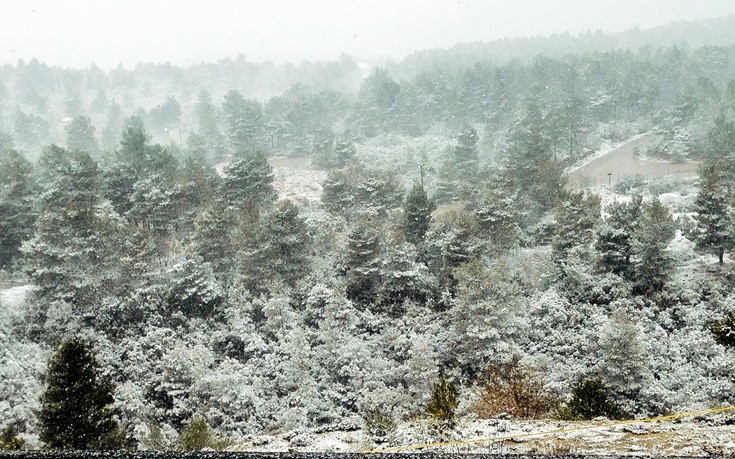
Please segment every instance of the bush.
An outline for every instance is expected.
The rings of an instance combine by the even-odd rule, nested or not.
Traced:
[[[454,423],[456,409],[458,405],[458,392],[454,384],[450,382],[442,375],[434,385],[430,402],[427,408],[428,414],[437,420],[445,422],[450,425]]]
[[[227,446],[228,442],[217,437],[209,425],[205,417],[196,413],[189,422],[184,425],[180,434],[179,441],[179,449],[186,451],[200,451],[205,449],[220,450]]]
[[[715,339],[720,344],[730,347],[735,347],[735,314],[730,311],[723,319],[715,321],[712,325],[711,329]]]
[[[0,433],[0,450],[18,450],[22,449],[25,444],[24,440],[18,437],[19,431],[16,427],[11,425],[3,429]]]
[[[507,413],[517,418],[532,419],[540,417],[549,411],[550,405],[550,398],[545,392],[543,385],[532,372],[522,367],[518,358],[515,357],[508,362],[491,366],[483,374],[480,379],[482,394],[481,398],[473,405],[472,410],[481,418],[489,418],[500,413]]]
[[[560,417],[564,419],[575,420],[590,420],[596,417],[604,416],[609,419],[616,420],[622,419],[627,416],[614,401],[610,399],[608,391],[599,379],[585,379],[579,381],[572,391],[572,397],[567,406],[561,409]]]
[[[390,415],[379,409],[374,409],[367,412],[364,416],[364,429],[365,433],[373,437],[388,437],[394,434],[396,427],[396,423]]]

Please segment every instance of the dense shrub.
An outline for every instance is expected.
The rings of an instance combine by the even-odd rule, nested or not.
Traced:
[[[507,413],[517,418],[533,419],[544,415],[550,409],[550,399],[542,383],[535,374],[521,365],[518,358],[514,358],[507,362],[490,366],[482,375],[479,382],[482,392],[481,398],[473,405],[472,410],[481,418],[488,418],[501,413]]]
[[[367,412],[364,416],[364,432],[373,437],[387,437],[392,435],[396,429],[396,422],[390,415],[379,409],[374,409]]]
[[[609,392],[599,379],[584,379],[579,381],[572,391],[572,397],[569,403],[565,407],[561,409],[560,416],[565,419],[576,420],[590,420],[596,417],[604,417],[615,420],[626,418],[626,415],[614,401],[610,399]]]
[[[182,429],[179,439],[179,449],[186,451],[200,451],[206,449],[218,450],[224,448],[227,444],[227,442],[217,437],[209,425],[205,417],[196,413],[192,418]]]
[[[427,413],[435,419],[451,425],[454,421],[456,409],[458,405],[458,392],[455,385],[443,376],[434,384],[430,402],[427,407]]]
[[[723,319],[715,321],[712,325],[711,329],[716,341],[724,346],[735,347],[735,314],[731,312],[726,315]]]

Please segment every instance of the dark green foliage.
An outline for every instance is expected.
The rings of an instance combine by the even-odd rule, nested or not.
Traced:
[[[416,183],[404,201],[403,227],[405,236],[407,241],[411,243],[416,244],[423,241],[431,222],[431,213],[435,210],[436,206],[428,197],[422,185]]]
[[[730,312],[724,318],[714,321],[711,328],[714,336],[717,342],[725,346],[731,347],[735,347],[735,313]]]
[[[369,220],[364,220],[357,223],[348,236],[348,241],[346,264],[346,275],[347,281],[346,294],[349,299],[359,304],[366,305],[378,300],[377,294],[381,284],[381,248],[379,232],[373,221]]]
[[[0,433],[0,450],[19,450],[23,448],[25,444],[24,440],[17,435],[21,432],[14,426],[11,425],[4,428]]]
[[[385,215],[389,210],[398,208],[402,202],[402,191],[399,183],[393,175],[377,171],[360,169],[348,169],[332,172],[328,175],[323,184],[322,201],[329,211],[347,216],[357,212],[369,215]]]
[[[477,219],[478,225],[482,234],[490,240],[492,251],[499,252],[508,249],[518,244],[522,237],[523,231],[521,227],[522,219],[522,211],[518,207],[516,196],[508,196],[504,190],[494,186],[479,194],[470,205],[470,207]]]
[[[252,99],[245,99],[242,94],[234,90],[230,90],[226,95],[222,107],[222,111],[228,125],[228,135],[234,152],[262,151],[265,146],[263,135],[263,116],[261,104],[257,101]]]
[[[261,283],[266,279],[271,280],[279,279],[292,286],[308,272],[309,258],[310,238],[306,224],[299,215],[299,208],[290,201],[284,200],[279,202],[269,211],[262,216],[257,233],[254,238],[245,265],[250,277],[254,282]]]
[[[563,177],[563,169],[556,159],[544,115],[538,105],[532,103],[529,107],[525,116],[515,128],[512,138],[512,142],[503,169],[503,177],[504,187],[522,197],[525,202],[521,203],[525,210],[529,221],[534,222],[547,211],[555,207],[562,196],[565,181]]]
[[[10,150],[6,152],[0,152],[0,269],[9,269],[13,261],[19,254],[19,250],[23,241],[31,237],[32,227],[36,217],[34,206],[36,187],[32,175],[33,169],[31,164],[17,152]]]
[[[274,178],[272,168],[268,163],[265,155],[260,153],[246,154],[245,157],[225,166],[225,177],[222,182],[222,194],[227,205],[235,208],[250,207],[256,207],[274,202],[277,196],[272,184]]]
[[[596,232],[595,250],[600,254],[598,265],[602,270],[625,276],[629,275],[631,271],[631,258],[633,250],[633,245],[640,222],[642,199],[641,195],[635,195],[630,202],[614,203],[607,209],[608,216]]]
[[[665,250],[676,234],[676,224],[671,215],[670,211],[656,198],[652,201],[644,205],[639,227],[633,247],[634,269],[634,292],[646,294],[661,290],[668,280],[674,267],[672,256]]]
[[[166,300],[172,312],[179,311],[189,317],[207,317],[212,315],[224,300],[224,294],[215,278],[209,263],[204,262],[199,255],[186,258],[172,267],[169,273],[171,280],[171,285],[166,296]]]
[[[353,141],[343,140],[337,140],[333,141],[328,137],[323,143],[313,157],[312,162],[316,166],[330,169],[334,168],[338,169],[347,166],[356,154],[356,149]]]
[[[697,213],[695,217],[696,225],[695,231],[692,235],[698,249],[717,255],[720,265],[724,260],[724,253],[731,248],[733,243],[732,220],[728,203],[729,195],[726,184],[722,178],[719,168],[713,165],[708,165],[702,170],[701,186],[695,202],[695,209]]]
[[[572,397],[563,413],[563,418],[573,419],[590,420],[596,417],[604,416],[609,419],[614,420],[624,419],[626,415],[610,397],[609,392],[599,379],[585,379],[579,381],[572,391]]]
[[[723,113],[716,117],[712,126],[707,133],[704,147],[705,159],[710,163],[718,163],[726,168],[728,178],[732,178],[735,172],[732,168],[735,166],[732,162],[735,157],[735,122],[727,118]]]
[[[427,413],[435,419],[439,421],[444,422],[450,425],[454,423],[456,409],[459,402],[459,395],[455,385],[442,375],[438,381],[434,384],[430,401],[427,407]]]
[[[69,450],[97,450],[120,449],[124,445],[125,435],[121,430],[112,407],[114,386],[110,379],[103,375],[90,346],[80,338],[72,338],[61,343],[56,352],[49,362],[46,380],[46,388],[41,397],[41,409],[38,415],[41,426],[40,438],[45,444],[47,448]]]
[[[161,129],[165,129],[176,126],[179,122],[182,112],[180,103],[173,96],[169,96],[163,104],[157,105],[151,109],[149,115],[151,123],[155,128]]]

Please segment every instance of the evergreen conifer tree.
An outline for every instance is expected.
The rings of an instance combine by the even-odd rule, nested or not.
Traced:
[[[110,379],[103,376],[90,345],[78,338],[73,338],[61,343],[56,352],[49,362],[46,388],[41,397],[41,409],[39,416],[41,427],[41,439],[49,449],[79,450],[98,450],[119,449],[124,445],[125,435],[121,430],[112,407],[114,386]]]
[[[404,202],[404,216],[403,225],[406,241],[416,244],[423,240],[429,228],[431,221],[431,213],[435,210],[436,206],[428,197],[422,185],[416,183]]]
[[[723,264],[725,252],[732,246],[733,238],[731,230],[732,222],[728,207],[728,194],[718,170],[715,166],[707,166],[702,172],[702,181],[700,190],[695,201],[695,208],[697,212],[695,219],[696,223],[695,242],[698,249],[712,253],[718,256],[719,263]]]

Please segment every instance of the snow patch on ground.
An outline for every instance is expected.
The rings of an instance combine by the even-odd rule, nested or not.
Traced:
[[[610,455],[708,455],[715,452],[730,454],[735,452],[735,428],[732,416],[713,416],[692,419],[685,421],[661,421],[613,426],[606,425],[610,421],[578,421],[534,420],[464,419],[453,429],[438,430],[425,420],[400,424],[388,437],[374,438],[361,430],[318,432],[301,429],[297,432],[251,437],[228,449],[236,451],[277,452],[355,452],[421,444],[467,440],[486,440],[459,445],[424,448],[419,450],[452,453],[545,454]]]
[[[21,319],[26,309],[27,299],[35,287],[32,285],[20,285],[6,288],[0,288],[0,330],[7,330],[8,325],[15,321]]]

